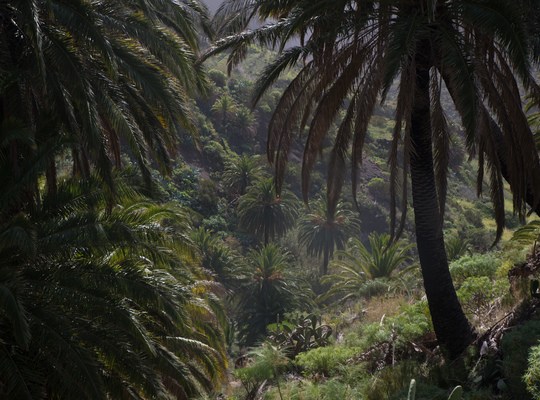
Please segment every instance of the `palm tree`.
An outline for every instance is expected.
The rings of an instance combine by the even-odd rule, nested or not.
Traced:
[[[500,238],[504,224],[503,174],[507,179],[514,194],[514,209],[524,216],[526,200],[536,207],[540,198],[540,166],[531,131],[521,105],[519,84],[537,95],[540,91],[531,73],[531,49],[535,43],[527,37],[527,2],[462,0],[377,1],[351,0],[256,1],[230,0],[222,7],[221,15],[229,17],[231,30],[242,28],[253,16],[276,21],[257,29],[228,37],[207,54],[230,48],[229,65],[239,62],[251,43],[257,42],[262,45],[280,43],[280,52],[275,61],[264,70],[255,90],[255,102],[277,78],[292,65],[299,65],[300,71],[284,92],[269,125],[268,156],[276,171],[278,192],[283,178],[293,135],[309,123],[309,131],[303,159],[303,193],[307,197],[310,172],[323,145],[323,139],[346,99],[346,112],[341,121],[330,157],[328,193],[334,195],[341,190],[348,147],[352,146],[352,180],[354,194],[369,120],[377,102],[384,99],[397,78],[399,84],[394,132],[390,151],[392,232],[400,233],[406,217],[407,184],[402,184],[401,221],[396,230],[396,190],[400,181],[405,182],[410,173],[418,251],[427,298],[436,335],[448,358],[456,358],[473,339],[475,335],[459,304],[448,268],[442,226],[445,204],[450,139],[441,99],[442,89],[448,90],[463,123],[468,151],[479,158],[478,191],[481,193],[484,171],[490,176],[490,191],[498,227],[496,239]],[[290,39],[300,36],[300,45],[285,46]]]
[[[236,262],[234,254],[229,247],[217,239],[216,234],[201,227],[191,233],[190,237],[196,250],[201,267],[210,272],[213,277],[228,290],[234,290],[237,283],[237,275],[234,268]]]
[[[306,247],[308,254],[319,258],[323,255],[323,262],[320,269],[320,276],[326,275],[329,261],[333,254],[335,249],[343,249],[348,237],[355,233],[359,233],[359,223],[353,212],[346,208],[343,203],[338,203],[332,213],[328,208],[328,203],[326,199],[320,199],[310,211],[299,218],[298,227],[298,239],[300,244]]]
[[[272,178],[263,178],[250,187],[245,195],[240,197],[238,207],[239,221],[240,227],[253,234],[263,240],[264,244],[268,244],[270,239],[283,235],[294,225],[298,213],[298,209],[296,196],[290,192],[285,190],[281,195],[276,195],[274,183]]]
[[[235,294],[237,305],[237,318],[240,325],[240,332],[243,344],[250,346],[256,343],[264,334],[268,325],[276,322],[286,312],[292,311],[307,303],[307,297],[304,290],[300,288],[295,278],[290,272],[290,256],[274,244],[264,245],[260,250],[253,250],[247,255],[242,275],[242,282]]]
[[[408,266],[411,260],[410,251],[414,245],[406,245],[398,241],[392,241],[388,234],[379,234],[375,232],[369,235],[369,249],[357,238],[351,238],[347,244],[346,250],[336,252],[335,257],[331,264],[333,268],[337,268],[337,273],[324,277],[323,282],[331,284],[331,289],[323,296],[324,300],[338,295],[341,301],[379,293],[381,289],[388,289],[388,281],[394,277],[399,269]]]
[[[229,134],[230,122],[236,112],[238,106],[232,96],[225,90],[221,95],[215,102],[212,106],[211,110],[215,115],[219,125],[222,134],[226,136]]]
[[[261,175],[262,171],[255,158],[244,154],[237,158],[231,160],[226,163],[222,178],[223,187],[228,191],[236,196],[241,196],[245,194],[248,187],[252,185]]]
[[[17,124],[29,131],[25,142],[11,136],[4,142],[11,153],[13,179],[24,179],[22,165],[26,158],[38,155],[45,171],[48,189],[54,191],[56,183],[57,156],[70,152],[74,175],[87,177],[95,170],[112,188],[112,169],[121,166],[121,153],[128,154],[137,165],[148,183],[151,179],[149,168],[152,158],[166,172],[169,167],[171,154],[177,141],[175,135],[194,128],[188,109],[192,94],[205,87],[205,77],[194,62],[198,49],[199,27],[206,23],[205,9],[196,1],[112,1],[90,2],[85,0],[63,1],[8,1],[0,4],[0,57],[3,61],[0,66],[0,126]],[[36,191],[32,184],[27,184],[27,192]]]
[[[118,183],[118,188],[130,196],[111,209],[105,209],[105,195],[95,182],[61,182],[55,195],[47,194],[41,198],[41,206],[30,214],[18,213],[0,225],[0,378],[0,397],[17,399],[52,398],[102,399],[115,398],[188,398],[211,391],[221,382],[226,365],[222,329],[223,316],[211,288],[202,273],[190,264],[193,254],[187,232],[185,211],[172,206],[164,207],[134,196],[131,189]]]

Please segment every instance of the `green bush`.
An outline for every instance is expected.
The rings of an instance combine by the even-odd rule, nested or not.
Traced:
[[[379,177],[374,177],[367,183],[367,188],[370,194],[379,202],[388,197],[389,191],[389,181],[387,178],[386,180]]]
[[[361,352],[368,350],[371,347],[391,339],[394,334],[395,338],[395,345],[398,347],[405,345],[432,330],[432,325],[426,300],[410,305],[406,305],[401,308],[400,313],[394,316],[386,318],[381,323],[377,322],[364,325],[360,332],[348,335],[345,339],[345,343],[350,346],[355,346],[359,348]]]
[[[477,254],[469,256],[465,256],[458,259],[450,264],[450,271],[455,284],[459,286],[469,277],[486,277],[493,279],[498,269],[502,263],[501,259],[492,253],[488,253],[484,254]]]
[[[466,314],[480,316],[487,312],[490,304],[496,297],[495,288],[489,278],[485,276],[479,277],[470,277],[465,280],[457,292],[458,297]]]
[[[329,346],[327,347],[320,347],[298,355],[295,359],[295,363],[304,370],[307,375],[312,375],[319,374],[327,377],[334,376],[342,366],[346,364],[347,360],[359,353],[359,349],[340,346]]]
[[[397,340],[398,344],[407,343],[427,333],[432,330],[432,325],[428,307],[427,301],[419,301],[411,305],[406,305],[401,308],[401,312],[395,316],[387,319],[386,324],[394,329],[397,335]]]
[[[530,399],[531,397],[528,392],[526,384],[523,378],[527,365],[529,350],[534,346],[538,345],[540,338],[540,320],[532,320],[523,325],[513,329],[503,337],[502,344],[503,361],[502,368],[509,393],[511,399]],[[530,354],[534,354],[533,360],[534,362],[539,351],[535,350]],[[530,372],[534,371],[537,364],[533,363]]]
[[[532,396],[534,400],[540,400],[540,344],[533,347],[530,350],[528,358],[528,366],[526,372],[523,377],[526,387],[528,391]]]
[[[336,379],[331,379],[324,382],[318,383],[313,383],[309,381],[294,381],[290,382],[282,388],[282,398],[275,387],[266,393],[264,399],[269,400],[354,400],[362,399],[361,393],[355,388]]]

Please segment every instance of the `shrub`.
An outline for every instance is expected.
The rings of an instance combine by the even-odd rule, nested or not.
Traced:
[[[455,284],[459,286],[469,277],[479,277],[484,276],[493,279],[499,267],[501,266],[502,262],[494,253],[487,253],[485,254],[477,254],[470,256],[464,256],[455,261],[450,264],[450,271]]]
[[[373,177],[366,186],[370,194],[379,202],[383,202],[387,199],[389,191],[389,185],[388,180],[385,180],[379,177]]]
[[[524,376],[523,377],[526,387],[528,391],[532,396],[534,400],[540,400],[540,344],[531,348],[529,353],[528,360],[528,367]]]
[[[529,350],[533,346],[537,345],[540,338],[540,320],[531,320],[525,324],[510,331],[503,338],[502,343],[503,361],[502,368],[511,398],[516,399],[525,399],[530,398],[525,381],[523,380],[523,376],[527,367],[527,361]],[[534,354],[533,361],[537,359],[538,351],[534,349],[530,354]],[[534,371],[537,364],[533,363],[530,370]]]
[[[340,346],[329,346],[327,347],[320,347],[298,355],[295,359],[296,364],[303,369],[306,374],[311,375],[319,374],[328,377],[335,375],[343,365],[345,365],[347,360],[359,353],[359,349]]]
[[[361,393],[355,388],[336,379],[332,379],[319,383],[313,383],[309,381],[293,381],[288,383],[282,390],[282,398],[275,388],[269,391],[265,396],[265,400],[278,400],[282,399],[291,400],[357,400],[362,398]]]

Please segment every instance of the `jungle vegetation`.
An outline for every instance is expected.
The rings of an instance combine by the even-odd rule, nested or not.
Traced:
[[[362,0],[226,0],[212,17],[203,2],[158,0],[116,1],[5,1],[0,4],[0,362],[0,398],[27,399],[449,399],[539,399],[540,299],[540,230],[536,214],[540,209],[539,115],[540,3],[535,0],[366,1]]]

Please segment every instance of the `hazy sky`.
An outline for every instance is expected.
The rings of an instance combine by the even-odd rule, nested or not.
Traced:
[[[222,0],[202,0],[208,7],[209,9],[212,13],[216,11],[220,4],[221,4]]]

